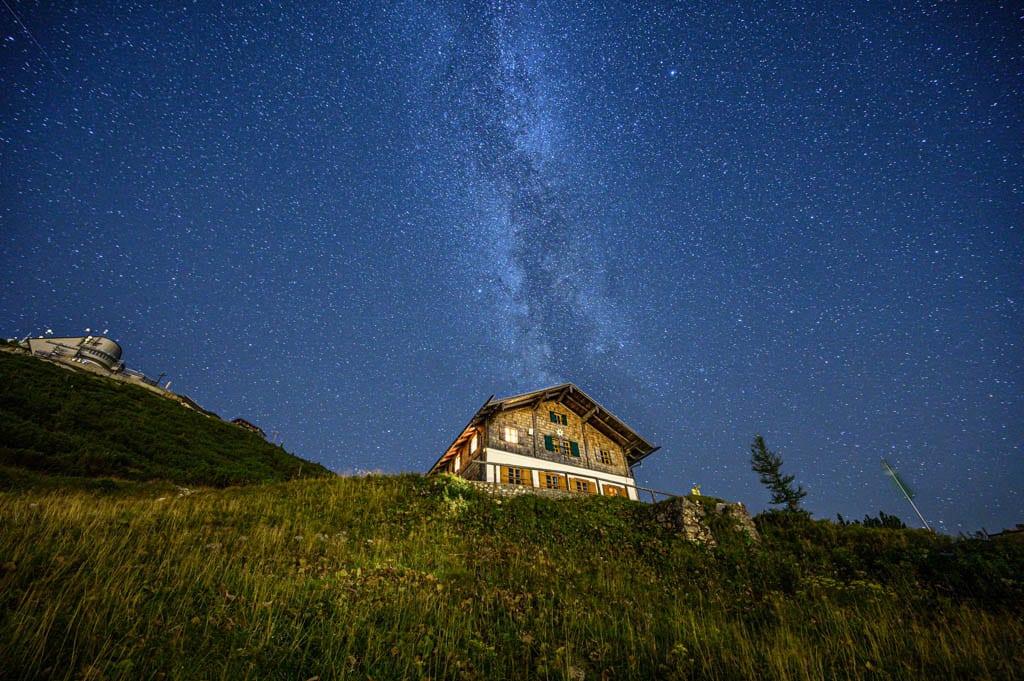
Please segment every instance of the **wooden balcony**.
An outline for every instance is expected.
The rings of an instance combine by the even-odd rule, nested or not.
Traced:
[[[679,495],[630,484],[626,484],[591,475],[581,471],[564,474],[576,479],[585,480],[593,482],[596,489],[600,490],[600,482],[626,488],[635,492],[637,500],[644,502],[655,503],[661,500],[673,498]],[[510,484],[502,481],[500,469],[509,465],[476,460],[471,462],[459,473],[460,477],[473,481],[486,482],[490,480],[490,484]],[[550,473],[550,469],[517,465],[514,467],[526,471],[537,471],[539,475]],[[523,487],[532,487],[536,489],[546,489],[542,487],[536,487],[524,484]],[[564,457],[552,460],[564,463]],[[565,491],[576,493],[583,493],[570,489]]]
[[[614,475],[623,476],[628,474],[624,471],[623,466],[604,464],[591,460],[587,456],[573,457],[567,456],[559,452],[544,449],[542,441],[536,449],[530,440],[518,444],[514,444],[495,438],[489,438],[486,444],[487,447],[511,453],[560,464],[569,465],[579,468],[602,472]]]

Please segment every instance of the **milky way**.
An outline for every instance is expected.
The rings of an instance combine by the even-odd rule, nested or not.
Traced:
[[[465,285],[476,291],[478,314],[496,342],[502,373],[513,378],[521,389],[569,380],[581,362],[607,361],[608,355],[628,344],[631,334],[626,317],[606,290],[605,261],[609,256],[602,231],[589,222],[576,193],[581,179],[573,174],[574,141],[566,127],[570,122],[559,118],[557,73],[544,51],[554,38],[541,20],[523,7],[510,5],[485,12],[445,51],[451,55],[438,79],[436,104],[442,112],[437,133],[450,144],[442,153],[451,155],[450,162],[466,173],[460,186],[467,208],[459,234],[468,275]]]

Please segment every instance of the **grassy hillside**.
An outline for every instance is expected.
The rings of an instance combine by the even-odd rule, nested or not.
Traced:
[[[1024,665],[1024,547],[1013,543],[958,541],[917,530],[890,530],[761,516],[762,546],[719,526],[720,545],[713,549],[685,542],[650,521],[647,506],[624,499],[589,497],[554,500],[530,496],[497,501],[458,479],[405,476],[305,480],[161,497],[140,489],[132,495],[87,491],[0,492],[0,603],[0,678],[7,679],[698,679],[1012,679]]]
[[[757,519],[763,542],[755,545],[719,517],[710,523],[721,543],[713,548],[690,544],[652,521],[649,506],[623,499],[598,497],[493,499],[463,480],[414,476],[339,478],[242,430],[141,389],[0,352],[0,679],[736,679],[1013,678],[1024,665],[1024,545],[952,539],[917,530],[874,528],[766,513]]]
[[[153,480],[159,479],[187,485],[225,485],[289,480],[294,477],[330,475],[323,467],[300,459],[249,432],[215,418],[210,418],[143,389],[83,372],[70,370],[27,356],[0,352],[0,487],[20,487],[30,480],[37,485],[44,475],[101,479]]]

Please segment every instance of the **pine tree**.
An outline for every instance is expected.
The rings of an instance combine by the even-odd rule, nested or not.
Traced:
[[[765,485],[772,494],[771,504],[785,504],[785,510],[791,512],[804,512],[800,507],[800,502],[807,494],[800,485],[793,487],[794,475],[783,475],[781,472],[782,458],[768,449],[762,436],[756,435],[751,446],[751,463],[753,471],[759,474],[761,483]]]

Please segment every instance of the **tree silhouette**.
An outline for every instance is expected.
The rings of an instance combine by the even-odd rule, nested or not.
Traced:
[[[804,512],[800,507],[800,502],[807,494],[800,485],[793,487],[794,476],[781,474],[782,458],[768,449],[762,436],[756,435],[751,446],[751,463],[753,471],[759,474],[761,483],[765,485],[772,494],[771,504],[785,504],[785,510],[791,512]]]

